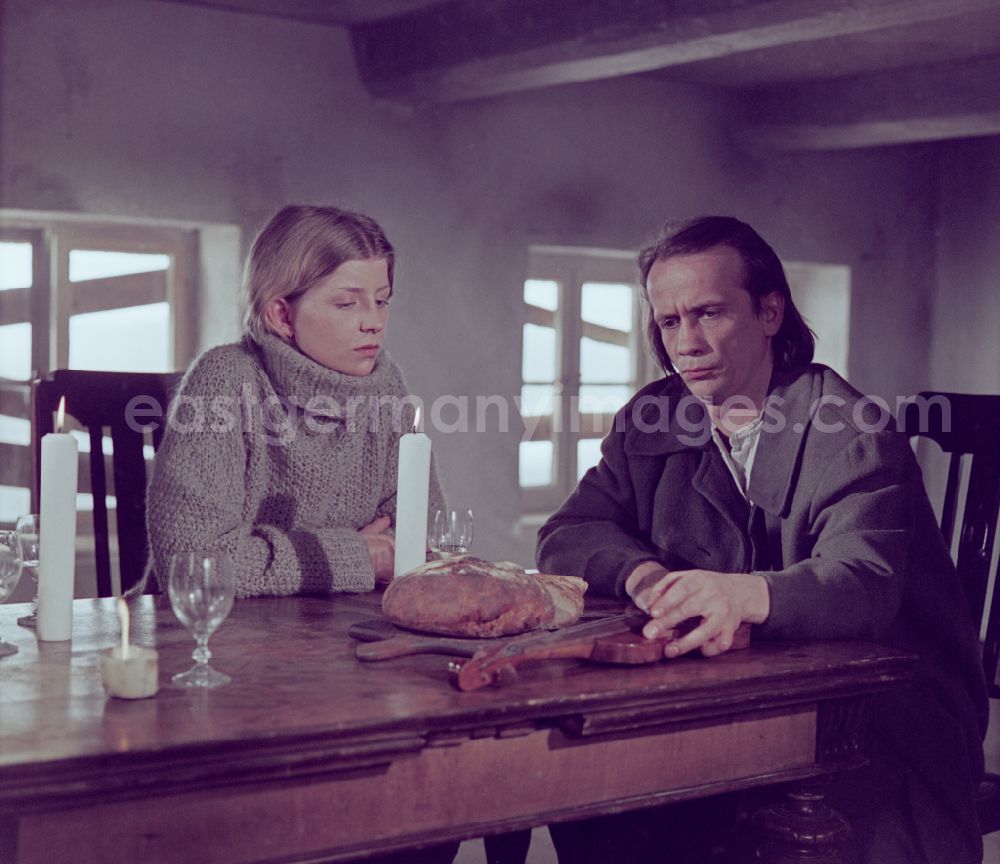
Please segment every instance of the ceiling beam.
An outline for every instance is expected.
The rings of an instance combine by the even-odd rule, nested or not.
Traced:
[[[290,0],[279,7],[271,0],[159,0],[162,2],[256,15],[334,25],[344,25],[343,19],[329,13],[323,5],[313,0]]]
[[[212,8],[220,10],[338,26],[345,26],[363,22],[377,20],[408,13],[432,4],[438,0],[159,0],[176,4]]]
[[[936,20],[996,8],[996,0],[853,0],[846,2],[822,0],[678,0],[669,4],[659,0],[580,0],[574,4],[549,0],[479,0],[473,3],[455,1],[390,20],[350,28],[360,75],[374,95],[402,103],[454,102],[513,92],[632,74],[786,44],[801,43]]]
[[[994,83],[1000,80],[1000,56],[930,67],[917,67],[759,91],[748,100],[753,117],[743,136],[750,145],[786,150],[829,150],[910,143],[1000,134],[1000,90]]]
[[[815,150],[838,150],[1000,135],[1000,111],[996,112],[960,115],[832,124],[778,124],[756,127],[748,132],[747,139],[754,147],[790,151]]]

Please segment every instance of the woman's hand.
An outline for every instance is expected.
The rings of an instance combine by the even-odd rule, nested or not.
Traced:
[[[366,544],[375,574],[375,584],[386,584],[393,578],[394,560],[394,537],[388,532],[392,520],[387,515],[377,518],[359,530]]]
[[[704,570],[669,571],[654,562],[646,562],[635,569],[626,581],[626,590],[638,606],[653,619],[644,626],[643,635],[649,639],[658,638],[689,617],[701,617],[701,623],[685,635],[667,644],[664,649],[665,657],[675,657],[698,648],[705,656],[713,656],[729,650],[732,646],[734,633],[742,622],[763,623],[769,612],[769,594],[766,580],[761,575],[741,573],[723,573]]]

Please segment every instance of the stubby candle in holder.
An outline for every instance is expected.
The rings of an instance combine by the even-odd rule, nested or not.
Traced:
[[[109,696],[128,699],[140,699],[155,695],[158,690],[158,652],[152,649],[129,643],[129,612],[126,602],[120,596],[117,601],[117,609],[121,625],[121,644],[108,649],[103,652],[100,659],[100,666],[103,685]]]
[[[414,421],[413,432],[402,435],[399,440],[395,530],[394,578],[426,562],[426,548],[431,450],[431,442],[427,435],[419,431],[420,411],[418,406]]]

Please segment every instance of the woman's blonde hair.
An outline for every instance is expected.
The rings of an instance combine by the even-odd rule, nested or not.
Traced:
[[[304,205],[289,205],[280,210],[256,237],[246,263],[243,279],[244,313],[244,330],[252,336],[259,338],[267,333],[279,336],[266,321],[265,311],[270,303],[277,298],[294,299],[349,260],[382,259],[386,260],[390,289],[393,283],[394,267],[394,250],[381,228],[372,218],[359,213],[336,208]]]

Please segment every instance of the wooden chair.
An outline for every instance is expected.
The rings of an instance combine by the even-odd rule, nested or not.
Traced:
[[[32,512],[38,512],[40,488],[40,453],[42,436],[53,430],[55,413],[62,398],[66,398],[66,413],[74,418],[88,431],[90,443],[89,478],[93,501],[93,522],[98,596],[112,596],[111,556],[106,498],[108,491],[106,458],[103,449],[104,429],[109,429],[113,448],[111,473],[116,504],[116,519],[121,592],[127,591],[141,581],[147,557],[147,539],[145,525],[146,465],[144,445],[147,434],[151,435],[153,449],[158,448],[164,433],[169,398],[182,373],[148,373],[57,370],[43,379],[32,382],[32,430],[34,481],[32,493]],[[159,406],[163,415],[158,419],[143,411],[153,405]],[[138,397],[144,397],[131,407],[137,414],[130,413],[130,403]]]
[[[982,644],[983,667],[991,699],[1000,698],[997,676],[1000,659],[1000,591],[995,589],[987,607],[990,571],[997,543],[997,522],[1000,509],[1000,396],[961,394],[929,391],[920,393],[914,401],[903,405],[898,418],[901,430],[911,437],[925,437],[934,441],[950,457],[941,518],[941,527],[946,543],[952,549],[958,513],[962,514],[956,558],[956,568],[977,627],[986,619],[985,637]],[[1000,775],[988,774],[980,788],[977,801],[981,828],[984,834],[1000,829]],[[963,455],[972,458],[963,500],[960,500]]]

